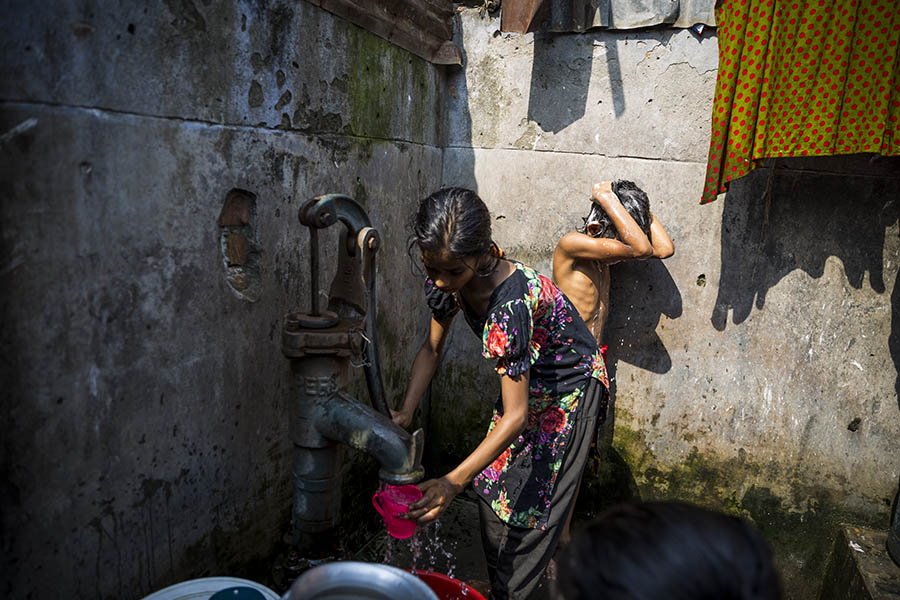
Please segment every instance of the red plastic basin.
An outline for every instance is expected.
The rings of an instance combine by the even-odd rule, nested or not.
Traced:
[[[461,581],[441,573],[408,570],[412,573],[425,582],[434,592],[439,600],[486,600],[484,596],[470,586]]]

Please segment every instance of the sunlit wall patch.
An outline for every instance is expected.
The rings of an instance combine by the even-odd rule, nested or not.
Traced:
[[[218,219],[219,238],[226,280],[232,290],[240,299],[252,302],[259,300],[260,283],[259,258],[260,253],[256,237],[256,196],[250,192],[235,188],[228,192]]]

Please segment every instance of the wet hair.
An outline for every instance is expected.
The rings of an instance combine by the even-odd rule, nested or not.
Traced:
[[[600,594],[607,600],[775,600],[782,598],[769,546],[749,523],[742,519],[679,502],[647,502],[619,505],[602,514],[598,519],[576,534],[563,552],[558,565],[557,592],[561,600],[587,600]]]
[[[410,257],[414,259],[414,248],[418,248],[423,254],[437,254],[446,249],[456,259],[491,257],[477,268],[476,273],[482,276],[491,273],[500,261],[501,253],[491,237],[491,219],[489,211],[483,201],[474,191],[465,188],[452,187],[439,190],[421,201],[409,224],[410,236],[407,249]]]
[[[650,208],[649,199],[644,191],[631,181],[623,180],[617,180],[611,183],[612,191],[648,238],[650,238]],[[590,211],[584,219],[584,226],[578,231],[589,235],[587,231],[588,225],[596,224],[600,226],[600,230],[592,237],[617,238],[616,228],[609,217],[599,204],[592,201]]]

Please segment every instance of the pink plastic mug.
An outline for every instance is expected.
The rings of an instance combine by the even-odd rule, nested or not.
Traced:
[[[408,510],[409,505],[422,498],[423,494],[421,490],[412,484],[402,486],[386,486],[374,494],[372,499],[373,505],[382,517],[388,532],[392,537],[399,539],[406,539],[412,536],[416,528],[416,522],[402,517]]]

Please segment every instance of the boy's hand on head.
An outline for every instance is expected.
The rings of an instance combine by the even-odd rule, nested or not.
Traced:
[[[603,181],[596,183],[592,186],[592,198],[595,202],[599,202],[605,194],[612,194],[611,183],[610,181]]]

